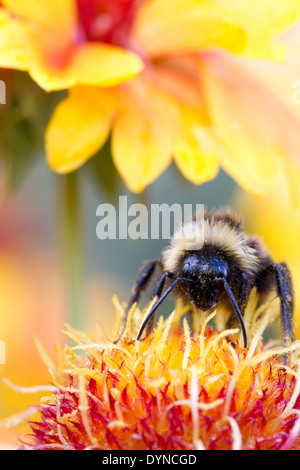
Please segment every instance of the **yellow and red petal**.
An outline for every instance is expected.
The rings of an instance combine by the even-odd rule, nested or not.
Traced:
[[[70,88],[78,84],[96,85],[109,87],[117,85],[132,78],[143,69],[143,62],[136,54],[119,47],[98,42],[88,42],[77,44],[76,39],[78,32],[77,18],[75,4],[73,0],[57,1],[45,1],[42,9],[38,1],[27,2],[20,0],[5,0],[4,5],[8,11],[1,11],[0,36],[4,36],[1,47],[0,65],[4,66],[20,68],[28,71],[34,80],[47,91]]]
[[[172,149],[177,130],[178,116],[178,108],[170,97],[154,88],[138,76],[134,81],[123,87],[122,99],[117,119],[112,133],[112,149],[114,162],[129,189],[134,192],[138,193],[155,180],[167,167],[171,161]]]
[[[77,16],[75,4],[73,0],[43,0],[42,4],[37,0],[28,1],[22,0],[3,0],[2,4],[13,17],[18,18],[21,23],[27,28],[27,33],[31,40],[31,48],[34,50],[40,50],[47,54],[55,53],[57,55],[59,50],[61,55],[70,50],[76,36],[76,26]]]
[[[299,123],[293,116],[283,102],[266,84],[250,73],[248,68],[243,66],[243,62],[226,53],[209,53],[202,56],[200,71],[207,101],[216,131],[216,135],[224,149],[222,157],[222,165],[243,188],[255,194],[264,195],[278,183],[280,175],[285,171],[284,161],[291,161],[291,146],[297,146],[299,155],[299,141],[296,137],[300,131]],[[292,152],[296,152],[295,147]]]
[[[75,170],[81,166],[101,148],[108,136],[117,101],[114,90],[103,90],[99,88],[79,87],[75,87],[67,98],[60,103],[56,109],[48,126],[46,134],[46,144],[47,160],[50,167],[55,171],[59,173],[66,173]]]
[[[142,4],[137,14],[133,29],[133,34],[140,47],[147,55],[151,57],[176,53],[188,53],[197,52],[205,48],[218,47],[239,53],[245,47],[246,35],[239,22],[232,16],[231,12],[212,2],[204,0],[150,0]]]
[[[143,69],[143,62],[137,55],[119,47],[101,43],[86,43],[70,51],[65,52],[70,55],[68,62],[61,67],[53,68],[51,64],[47,64],[47,57],[39,55],[31,66],[30,73],[36,82],[43,88],[47,90],[66,89],[79,84],[90,85],[98,85],[104,87],[111,87],[129,80],[137,74]],[[50,62],[53,63],[52,57]]]
[[[177,165],[184,176],[195,184],[200,184],[215,177],[218,171],[219,164],[217,154],[217,149],[211,133],[209,117],[205,106],[202,88],[198,80],[191,74],[183,73],[178,66],[178,60],[175,59],[166,63],[164,68],[148,74],[159,89],[172,98],[174,106],[176,102],[178,121],[178,131],[174,133],[172,154]],[[188,60],[186,65],[190,70],[195,72],[195,65],[194,61]]]

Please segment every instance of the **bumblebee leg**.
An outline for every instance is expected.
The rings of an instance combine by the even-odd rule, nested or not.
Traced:
[[[248,280],[247,276],[244,272],[242,275],[242,279],[239,290],[238,301],[238,305],[242,313],[243,314],[248,301],[250,292]]]
[[[126,325],[129,312],[133,305],[139,301],[141,294],[148,284],[154,272],[156,266],[160,263],[161,259],[154,259],[156,260],[151,260],[146,263],[139,272],[132,289],[132,294],[130,298],[126,307],[125,314],[120,331],[117,338],[113,343],[117,343],[124,332]]]
[[[160,279],[159,280],[151,297],[151,301],[152,300],[156,297],[160,298],[167,278],[173,279],[174,278],[174,274],[170,272],[164,272]]]
[[[153,328],[155,317],[154,313],[157,307],[156,307],[154,311],[153,312],[153,308],[148,316],[147,315],[147,320],[144,327],[140,329],[137,339],[139,340],[141,339],[145,339],[152,330]],[[151,297],[151,300],[155,299],[155,297],[158,301],[161,297],[165,282],[167,278],[173,278],[174,276],[173,274],[169,272],[164,272],[166,273],[163,273],[158,282]],[[143,338],[141,338],[141,335],[144,329],[146,330]],[[155,306],[157,305],[156,303]]]
[[[175,276],[171,273],[167,272],[162,275],[160,279],[154,292],[153,298],[158,297],[157,301],[143,321],[138,334],[137,341],[145,339],[150,332],[153,326],[154,319],[154,315],[157,309],[169,294],[176,286],[180,282],[195,282],[190,279],[182,278],[178,278],[174,280],[174,281],[161,296],[162,292],[166,278],[169,277],[173,278]],[[142,334],[146,328],[145,336],[142,338]],[[148,325],[150,321],[150,326]],[[154,294],[159,294],[157,295]]]
[[[240,316],[243,316],[246,305],[249,297],[250,289],[249,282],[246,274],[243,273],[237,296],[236,307],[232,303],[230,304],[234,307],[234,311],[229,318],[226,324],[226,328],[231,328],[236,325],[238,320]],[[244,343],[247,344],[246,332],[244,330],[243,334],[244,338]],[[234,298],[232,293],[228,295],[228,289],[226,289],[226,292],[231,302],[232,296]],[[236,312],[237,308],[241,315],[237,315]],[[240,325],[242,323],[240,319]]]
[[[245,349],[247,346],[247,335],[243,319],[242,314],[233,294],[231,289],[228,283],[225,278],[221,279],[220,279],[223,283],[226,292],[228,296],[235,313],[236,316],[239,321],[240,324],[243,337],[244,345]]]
[[[280,309],[281,321],[283,344],[284,348],[294,341],[293,320],[294,296],[292,282],[290,272],[288,266],[284,263],[277,264],[275,263],[266,268],[265,276],[266,278],[271,275],[273,275],[273,283],[274,281],[274,273],[277,293],[280,299]],[[287,355],[285,355],[285,363],[287,363]]]
[[[284,263],[279,264],[275,264],[274,268],[276,275],[276,281],[278,296],[280,297],[281,319],[282,328],[283,342],[284,347],[288,346],[290,342],[294,342],[293,321],[293,317],[294,299],[292,283],[290,272],[288,266]]]

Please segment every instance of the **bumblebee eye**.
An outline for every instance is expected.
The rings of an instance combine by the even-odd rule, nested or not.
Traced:
[[[226,266],[224,265],[219,265],[217,269],[217,276],[221,278],[226,278],[228,274],[228,270]]]
[[[185,263],[183,266],[182,271],[182,276],[184,277],[188,277],[190,273],[190,265],[189,263]]]
[[[188,256],[184,262],[182,269],[182,276],[187,278],[191,278],[198,274],[199,261],[198,258],[195,256]]]

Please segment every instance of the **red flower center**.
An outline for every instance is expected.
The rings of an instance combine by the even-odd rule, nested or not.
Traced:
[[[90,41],[99,41],[125,47],[124,46],[128,45],[128,39],[137,6],[141,0],[76,0],[78,12],[79,20],[85,40]]]

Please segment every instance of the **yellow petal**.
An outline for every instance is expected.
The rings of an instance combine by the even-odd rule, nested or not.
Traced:
[[[36,58],[36,62],[32,66],[30,72],[34,80],[43,88],[47,90],[54,90],[58,89],[69,88],[77,84],[96,85],[107,87],[111,87],[129,80],[137,74],[143,69],[143,62],[138,56],[124,49],[111,45],[99,43],[87,43],[75,49],[70,61],[65,66],[55,69],[51,68],[45,61],[44,57]]]
[[[15,38],[10,43],[9,51],[11,55],[16,55],[19,51],[18,43],[22,44],[22,50],[25,49],[27,55],[22,68],[32,72],[33,78],[38,68],[52,68],[52,73],[56,74],[54,68],[67,64],[71,57],[74,48],[74,44],[76,21],[76,11],[74,2],[70,0],[58,1],[60,0],[43,0],[43,5],[35,0],[27,2],[20,0],[4,0],[3,2],[7,14],[11,19],[11,23],[17,25],[20,31],[16,31]],[[50,70],[47,74],[51,75]]]
[[[283,36],[283,44],[287,47],[288,53],[288,60],[283,64],[277,62],[252,60],[243,63],[243,68],[250,75],[254,77],[271,93],[275,96],[283,109],[281,128],[278,133],[285,156],[284,163],[285,176],[289,188],[290,196],[290,200],[295,206],[299,207],[300,203],[299,178],[300,172],[300,146],[299,139],[300,117],[299,95],[300,85],[299,81],[295,77],[300,77],[300,59],[299,55],[300,41],[300,20],[289,29],[288,33]]]
[[[136,41],[148,55],[153,56],[181,52],[186,53],[193,52],[210,47],[219,47],[227,49],[234,52],[240,52],[245,47],[246,36],[239,23],[232,16],[230,12],[212,2],[204,0],[151,0],[143,3],[138,12],[133,31]]]
[[[169,97],[148,85],[139,77],[127,85],[123,86],[123,97],[121,106],[112,136],[112,151],[115,164],[129,189],[134,192],[140,192],[163,172],[170,163],[174,135],[176,134],[178,121],[177,108]]]
[[[74,89],[66,99],[59,104],[54,113],[48,127],[46,134],[46,148],[48,164],[55,171],[59,173],[66,173],[76,169],[82,165],[99,150],[107,138],[110,130],[111,122],[116,105],[116,96],[114,90],[104,90],[97,88],[79,87]]]
[[[2,9],[0,9],[0,66],[3,67],[24,70],[27,68],[29,57],[28,40],[22,24],[18,19],[14,18]]]
[[[173,116],[173,126],[177,125],[177,131],[173,133],[173,147],[172,154],[177,165],[180,170],[186,178],[196,184],[200,184],[215,177],[218,171],[218,159],[216,146],[211,134],[210,126],[210,122],[204,102],[203,92],[199,81],[195,75],[183,73],[180,68],[175,66],[175,60],[172,60],[172,64],[168,61],[164,68],[158,69],[152,72],[152,82],[173,101],[172,107],[177,107],[177,123]],[[189,60],[187,65],[197,73],[197,68],[195,62]]]
[[[45,33],[50,31],[54,32],[60,36],[66,33],[69,37],[73,32],[76,20],[76,10],[74,0],[10,0],[4,0],[0,3],[12,13],[19,18],[29,22],[34,27],[38,28],[40,32]],[[53,41],[56,41],[56,37],[53,35]]]
[[[243,54],[249,57],[257,57],[281,60],[285,57],[285,49],[278,41],[278,36],[290,26],[300,15],[300,2],[297,0],[265,0],[261,1],[249,0],[215,0],[215,2],[227,10],[229,10],[246,32],[248,37],[246,46],[243,52]]]
[[[222,165],[242,187],[253,193],[263,195],[267,193],[276,183],[284,167],[285,159],[290,159],[293,152],[300,154],[299,139],[300,131],[299,122],[292,116],[287,107],[267,85],[253,76],[243,67],[243,63],[225,53],[211,53],[204,56],[200,72],[212,118],[216,128],[217,136],[224,148],[224,153],[222,157]]]
[[[200,121],[201,110],[197,110],[181,107],[181,128],[176,140],[174,155],[175,162],[182,173],[187,179],[197,185],[212,179],[217,175],[218,171],[219,163],[217,155],[217,149],[208,124]]]

